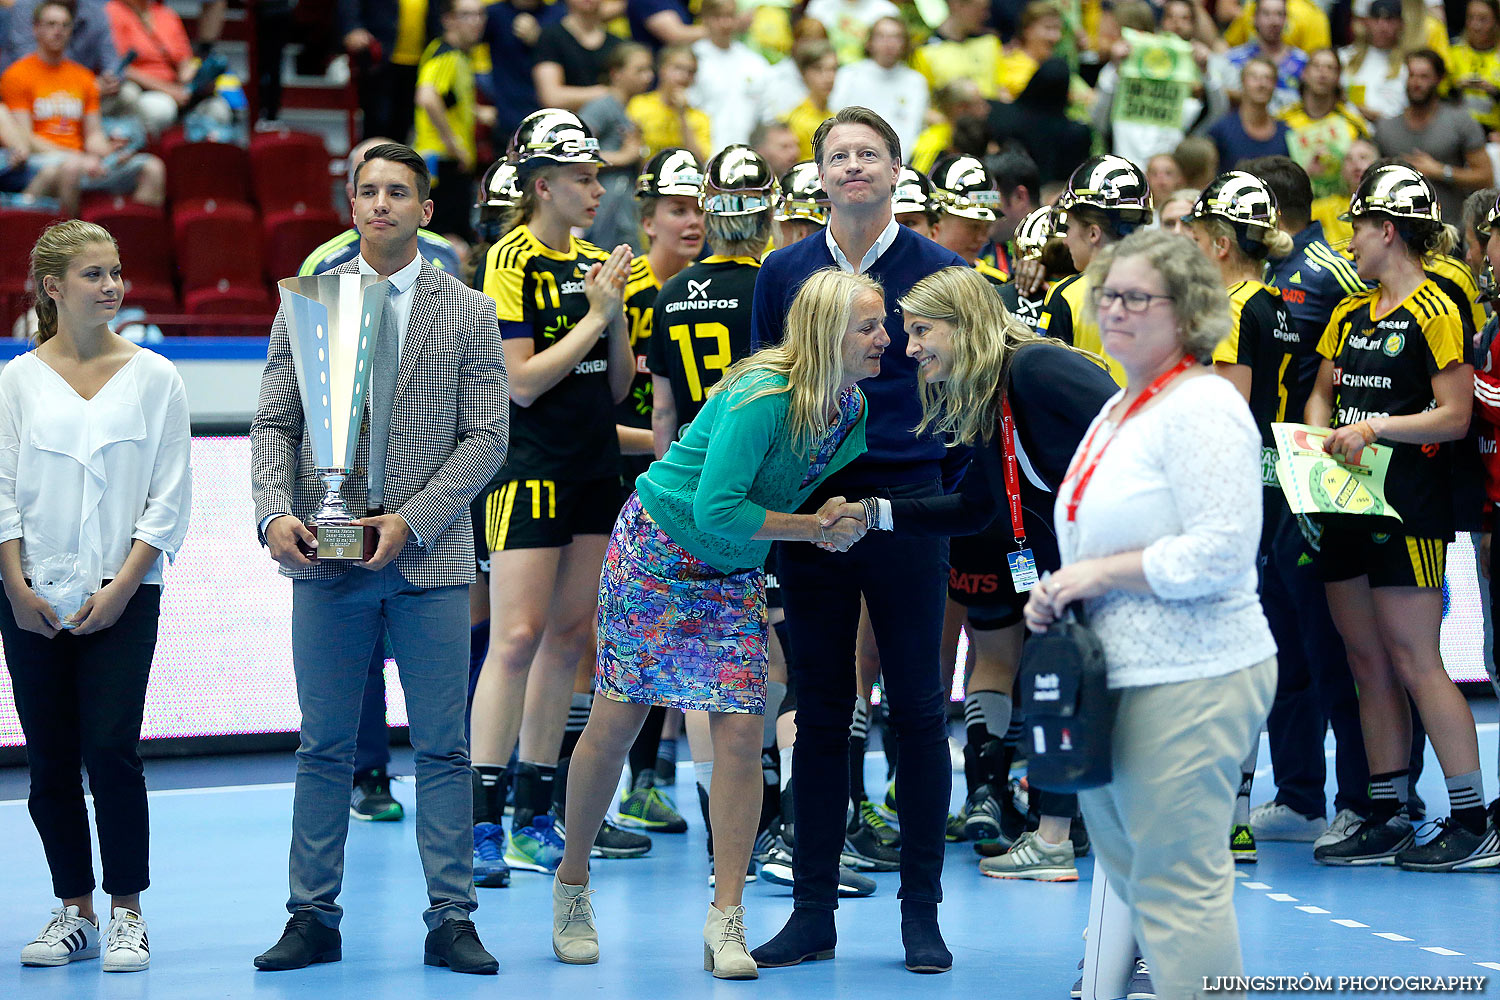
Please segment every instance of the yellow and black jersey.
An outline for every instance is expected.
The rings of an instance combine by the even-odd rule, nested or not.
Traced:
[[[1262,482],[1268,493],[1267,503],[1280,503],[1280,491],[1275,472],[1276,450],[1271,424],[1286,421],[1288,412],[1301,416],[1301,408],[1293,409],[1298,393],[1299,362],[1316,350],[1315,333],[1293,326],[1287,307],[1280,294],[1260,281],[1246,280],[1228,288],[1231,322],[1230,335],[1214,349],[1212,358],[1215,363],[1247,366],[1251,371],[1249,405],[1253,416],[1262,433]]]
[[[1039,331],[1048,288],[1044,285],[1035,298],[1021,294],[1017,285],[1013,282],[1009,282],[998,290],[1002,301],[1012,314],[1034,331]]]
[[[629,395],[616,407],[616,420],[621,425],[640,428],[651,427],[652,391],[651,375],[647,365],[647,351],[652,332],[653,309],[662,286],[646,256],[640,256],[633,259],[625,291],[624,301],[635,366],[635,372]]]
[[[1483,307],[1479,302],[1478,286],[1472,271],[1464,261],[1450,255],[1434,255],[1423,258],[1423,268],[1427,276],[1454,305],[1462,324],[1465,339],[1464,360],[1471,364],[1476,363],[1474,341],[1478,331],[1487,322]]]
[[[618,473],[619,451],[609,379],[608,331],[607,327],[573,371],[527,406],[511,405],[509,456],[500,479],[535,478],[566,481],[597,479]],[[490,248],[485,267],[483,291],[496,301],[501,336],[505,339],[529,338],[537,355],[551,347],[588,314],[589,306],[584,290],[584,278],[594,263],[608,260],[607,252],[574,237],[567,252],[550,249],[522,224]]]
[[[1047,293],[1037,329],[1040,334],[1055,337],[1078,348],[1092,352],[1103,359],[1112,378],[1121,386],[1125,385],[1126,377],[1122,365],[1104,353],[1092,300],[1090,284],[1081,273],[1066,278],[1051,286]]]
[[[1426,280],[1387,314],[1376,316],[1379,288],[1348,297],[1335,309],[1318,346],[1318,354],[1334,363],[1333,426],[1349,425],[1372,417],[1417,414],[1434,405],[1431,377],[1464,359],[1463,327],[1456,308],[1431,280]],[[1394,443],[1386,483],[1386,497],[1403,519],[1399,531],[1420,538],[1447,538],[1453,533],[1452,518],[1450,450],[1445,446]]]
[[[974,262],[974,269],[987,279],[997,290],[1010,282],[1010,276],[997,268],[981,257]]]
[[[647,364],[651,373],[670,380],[679,433],[701,411],[709,389],[721,379],[726,368],[750,353],[752,300],[760,264],[752,258],[714,255],[683,270],[665,283],[657,297],[654,320],[655,332],[648,343]]]

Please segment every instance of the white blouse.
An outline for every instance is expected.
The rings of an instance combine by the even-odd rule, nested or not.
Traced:
[[[1107,447],[1078,506],[1076,522],[1066,519],[1076,480],[1072,474],[1060,489],[1054,510],[1062,564],[1140,550],[1150,594],[1115,590],[1085,605],[1106,654],[1111,688],[1164,684],[1224,675],[1274,656],[1276,647],[1258,599],[1256,564],[1262,521],[1261,439],[1246,402],[1230,382],[1212,374],[1184,381],[1119,427],[1106,418],[1123,393],[1117,393],[1094,420],[1073,462],[1076,471]]]
[[[21,538],[23,573],[35,581],[37,567],[72,558],[90,593],[119,572],[136,538],[174,557],[187,533],[191,493],[191,433],[185,389],[176,368],[163,356],[142,348],[90,400],[83,399],[61,375],[30,351],[0,369],[0,542]],[[161,585],[162,569],[159,557],[141,582]]]

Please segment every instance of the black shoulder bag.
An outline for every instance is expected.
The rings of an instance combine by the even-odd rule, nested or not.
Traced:
[[[1020,669],[1021,704],[1024,715],[1023,741],[1029,752],[1028,781],[1051,792],[1071,793],[1108,784],[1112,777],[1111,746],[1118,696],[1108,688],[1108,673],[1103,648],[1087,621],[1081,603],[1074,603],[1063,617],[1051,624],[1045,633],[1029,634],[1023,648]]]

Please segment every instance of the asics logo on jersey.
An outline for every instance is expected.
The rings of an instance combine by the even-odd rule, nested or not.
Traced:
[[[689,299],[696,299],[707,298],[709,285],[711,284],[712,278],[708,278],[700,282],[688,278],[687,282],[689,293]]]

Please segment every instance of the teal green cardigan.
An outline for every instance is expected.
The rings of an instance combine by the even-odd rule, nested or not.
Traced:
[[[763,527],[768,511],[796,512],[818,484],[865,451],[866,402],[857,421],[820,475],[803,487],[811,457],[796,453],[786,428],[791,395],[785,391],[744,402],[755,388],[769,381],[784,385],[786,378],[768,373],[754,373],[740,378],[734,386],[712,395],[698,415],[662,458],[653,463],[635,482],[643,507],[668,536],[693,555],[726,574],[761,566],[772,542],[751,537]]]

